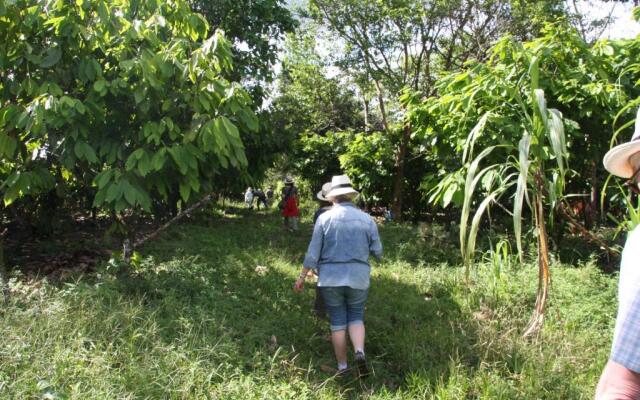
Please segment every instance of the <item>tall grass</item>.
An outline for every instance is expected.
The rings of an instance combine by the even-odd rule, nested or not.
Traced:
[[[503,243],[499,257],[487,258],[472,270],[474,286],[466,286],[454,235],[432,226],[417,227],[397,225],[380,227],[386,257],[373,268],[371,293],[367,308],[367,351],[375,375],[361,381],[349,378],[338,381],[331,376],[334,363],[326,322],[316,320],[311,313],[314,290],[296,294],[292,289],[311,232],[309,224],[303,224],[301,234],[291,236],[282,229],[280,219],[267,213],[246,213],[228,219],[204,214],[169,231],[145,249],[140,262],[128,272],[114,271],[112,266],[90,276],[78,276],[62,284],[20,276],[11,279],[11,302],[3,310],[0,331],[0,398],[101,399],[166,398],[321,399],[346,398],[396,399],[434,398],[441,399],[591,399],[597,377],[606,358],[613,324],[616,278],[601,274],[590,261],[576,266],[556,265],[555,291],[547,315],[547,325],[541,336],[527,340],[520,337],[535,301],[536,272],[535,261],[521,268]]]

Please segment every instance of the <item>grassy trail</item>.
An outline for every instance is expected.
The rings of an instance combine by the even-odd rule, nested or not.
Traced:
[[[531,341],[520,338],[535,301],[536,268],[531,264],[523,268],[511,262],[480,261],[474,271],[474,284],[466,287],[458,261],[456,238],[434,227],[385,226],[380,228],[386,258],[375,266],[367,311],[367,350],[375,375],[365,380],[334,380],[330,370],[334,365],[326,321],[317,321],[311,312],[314,293],[312,284],[300,295],[292,290],[311,232],[310,223],[303,223],[299,235],[284,233],[279,218],[272,214],[242,213],[226,218],[203,215],[172,230],[144,249],[140,262],[123,276],[108,270],[56,285],[41,280],[13,279],[11,303],[3,309],[0,330],[0,398],[101,399],[203,399],[309,399],[356,398],[387,399],[590,399],[608,353],[615,309],[616,278],[601,274],[592,264],[570,266],[554,264],[552,299],[543,335]]]

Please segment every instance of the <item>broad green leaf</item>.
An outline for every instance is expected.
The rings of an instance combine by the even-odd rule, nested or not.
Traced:
[[[99,190],[103,189],[106,185],[112,178],[114,174],[115,170],[111,169],[110,169],[103,171],[97,175],[94,181],[97,185]]]
[[[3,198],[5,206],[9,206],[22,195],[22,190],[25,185],[25,175],[18,172],[14,172],[16,173],[11,174],[3,184],[4,192]]]
[[[445,208],[449,205],[454,196],[458,191],[459,189],[457,185],[453,184],[452,184],[447,187],[447,188],[442,197],[442,206]]]
[[[44,25],[58,27],[61,23],[63,21],[66,19],[66,16],[60,16],[58,17],[51,17],[44,21]]]
[[[220,119],[221,119],[226,131],[231,137],[238,138],[240,137],[238,129],[235,124],[234,124],[226,117],[221,115]]]
[[[257,117],[254,113],[250,111],[245,111],[247,112],[242,112],[239,114],[242,121],[246,126],[249,130],[256,132],[259,128],[259,121]]]
[[[9,159],[13,159],[17,146],[17,140],[10,136],[0,132],[0,152],[5,158]]]
[[[120,213],[127,208],[128,204],[124,198],[124,197],[120,196],[119,200],[116,201],[114,209],[115,209],[116,213]]]
[[[60,48],[56,47],[50,47],[46,52],[46,54],[40,65],[43,68],[49,68],[53,66],[59,62],[62,56],[62,52]]]
[[[144,177],[145,176],[150,172],[152,167],[151,162],[151,157],[146,153],[148,152],[144,152],[140,159],[138,163],[138,171],[140,175]]]
[[[106,189],[106,194],[105,201],[108,202],[112,202],[120,198],[121,194],[119,182],[112,181]]]
[[[82,141],[77,141],[74,146],[74,152],[77,158],[80,159],[85,159],[84,152],[85,147]]]
[[[190,175],[189,178],[189,183],[193,191],[197,193],[198,192],[200,191],[201,186],[200,181],[199,181],[197,176],[195,175]]]
[[[183,182],[180,182],[179,186],[179,190],[181,195],[182,201],[187,202],[190,196],[191,191],[191,187],[190,185]]]
[[[85,114],[86,110],[86,109],[83,103],[79,100],[75,100],[74,105],[75,110],[79,113],[83,115]]]
[[[96,154],[94,150],[88,143],[82,142],[83,152],[84,157],[88,162],[93,164],[97,164],[99,161]]]
[[[137,190],[127,181],[123,180],[124,184],[124,189],[123,191],[125,200],[132,206],[135,206],[138,195],[137,194]]]
[[[137,159],[135,156],[135,152],[128,157],[128,158],[125,164],[125,168],[128,172],[129,171],[133,170],[136,166],[138,160]]]
[[[178,167],[179,170],[182,175],[187,175],[189,167],[186,160],[184,155],[184,151],[181,147],[177,146],[172,146],[174,147],[167,148],[172,158]]]
[[[95,81],[93,86],[94,90],[98,92],[102,92],[105,89],[106,85],[106,81],[101,79],[102,80],[99,80]]]
[[[217,154],[222,154],[226,155],[229,154],[229,143],[227,137],[229,133],[222,117],[219,117],[215,119],[213,126],[213,137],[216,143],[213,149]]]
[[[153,155],[152,161],[153,169],[157,171],[159,171],[163,168],[166,158],[166,150],[167,149],[163,148],[159,150]]]
[[[105,198],[107,193],[107,191],[103,189],[101,189],[97,191],[92,204],[94,206],[92,207],[97,207],[101,205],[105,202]]]
[[[138,188],[138,197],[139,203],[142,208],[147,211],[151,211],[151,200],[148,194],[145,190]]]

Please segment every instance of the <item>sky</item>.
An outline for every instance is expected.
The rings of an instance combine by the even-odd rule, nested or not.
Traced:
[[[565,0],[568,8],[573,9],[574,3],[578,10],[586,14],[591,19],[603,18],[611,14],[613,20],[602,33],[601,38],[617,39],[626,38],[633,38],[640,34],[640,24],[632,19],[633,1],[626,1],[626,2],[606,0]],[[307,4],[309,0],[286,0],[286,4],[290,9],[294,10]],[[322,43],[324,39],[319,39],[318,51],[321,53],[332,53],[331,46]],[[330,77],[337,75],[340,70],[336,67],[328,67],[326,73]],[[279,61],[274,67],[276,75],[280,73],[281,66]]]
[[[623,3],[616,1],[600,1],[578,0],[576,3],[579,10],[595,18],[601,18],[605,17],[611,12],[613,21],[603,33],[602,37],[611,39],[628,38],[633,38],[640,33],[640,24],[632,19],[633,2],[627,2]],[[572,1],[567,3],[573,3]]]

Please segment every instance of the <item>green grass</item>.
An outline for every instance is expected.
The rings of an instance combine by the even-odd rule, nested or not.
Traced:
[[[299,295],[292,290],[312,229],[306,221],[298,235],[285,234],[276,215],[243,213],[232,218],[202,215],[168,232],[143,250],[139,262],[126,273],[107,267],[99,273],[56,284],[23,277],[13,280],[11,302],[3,310],[0,331],[0,397],[80,399],[133,398],[325,399],[342,398],[401,399],[429,398],[446,399],[590,399],[608,352],[614,318],[616,278],[601,274],[594,265],[553,265],[553,293],[543,334],[533,339],[520,338],[535,303],[536,269],[532,263],[521,269],[511,260],[499,263],[486,258],[476,265],[472,286],[464,285],[456,238],[433,226],[413,227],[396,225],[380,227],[386,259],[375,265],[367,311],[367,351],[375,374],[366,380],[346,379],[337,382],[326,369],[335,366],[330,343],[326,339],[328,324],[312,317],[313,285]]]

